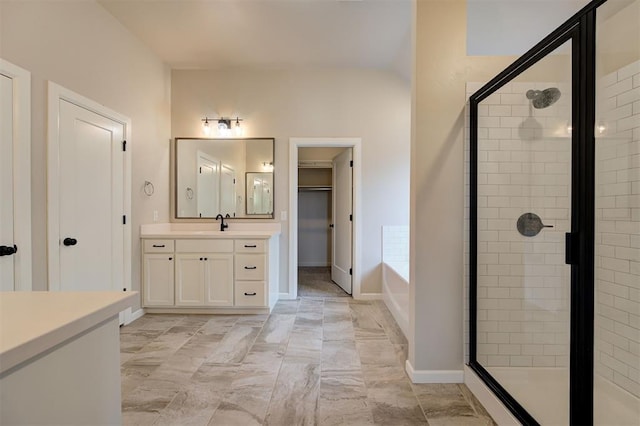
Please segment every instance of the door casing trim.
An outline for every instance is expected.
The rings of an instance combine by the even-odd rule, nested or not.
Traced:
[[[361,290],[361,254],[362,222],[361,217],[362,159],[362,138],[312,138],[294,137],[289,139],[289,267],[288,292],[284,292],[287,299],[297,299],[298,261],[298,147],[344,147],[353,149],[353,229],[352,252],[353,265],[352,286],[352,298],[361,299],[363,294]]]
[[[0,73],[12,79],[14,95],[13,100],[13,167],[14,185],[14,240],[18,247],[20,256],[16,257],[14,275],[15,290],[32,291],[32,252],[31,229],[31,76],[30,72],[0,58]],[[20,187],[16,187],[16,182],[20,182]]]
[[[47,270],[48,286],[49,291],[60,291],[61,287],[59,280],[60,273],[59,256],[59,130],[59,102],[63,100],[124,125],[124,137],[129,148],[124,152],[123,207],[127,220],[123,230],[123,291],[131,291],[131,221],[131,119],[96,102],[48,80],[47,143],[47,260],[48,266]]]

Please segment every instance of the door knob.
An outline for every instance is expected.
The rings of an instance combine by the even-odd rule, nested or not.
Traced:
[[[76,239],[67,237],[63,240],[63,244],[66,246],[73,246],[77,244],[77,240]]]
[[[12,246],[14,247],[8,246],[0,246],[0,256],[7,256],[15,254],[17,251],[18,250],[16,245]]]

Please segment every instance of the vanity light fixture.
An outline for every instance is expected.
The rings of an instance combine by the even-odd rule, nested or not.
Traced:
[[[209,119],[207,116],[205,119],[202,119],[203,123],[203,131],[205,135],[210,135],[211,131],[211,122],[217,122],[217,128],[218,136],[227,137],[231,136],[232,122],[234,122],[235,136],[242,136],[242,128],[240,122],[244,120],[237,117],[235,119],[222,117]]]

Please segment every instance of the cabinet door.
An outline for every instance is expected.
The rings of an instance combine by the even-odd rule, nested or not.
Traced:
[[[174,259],[173,254],[144,254],[143,283],[144,306],[172,306],[174,303]]]
[[[202,306],[204,303],[204,286],[205,256],[201,254],[178,254],[176,257],[176,272],[175,303],[176,306]]]
[[[233,306],[234,302],[233,295],[233,254],[207,254],[205,257],[205,282],[204,286],[205,294],[205,304],[208,306]]]

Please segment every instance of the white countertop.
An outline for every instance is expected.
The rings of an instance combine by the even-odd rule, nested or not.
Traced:
[[[219,231],[219,223],[169,223],[149,224],[141,225],[140,238],[200,238],[204,239],[211,238],[231,239],[236,238],[268,238],[281,234],[281,228],[280,223],[241,223],[233,222],[226,231]]]
[[[33,357],[59,344],[116,315],[134,304],[138,299],[138,292],[0,292],[0,374]]]

